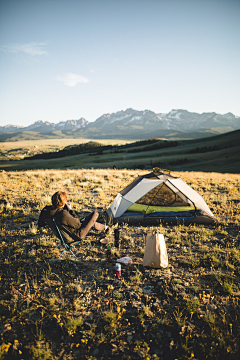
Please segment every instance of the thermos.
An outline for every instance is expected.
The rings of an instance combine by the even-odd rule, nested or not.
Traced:
[[[119,248],[120,242],[120,229],[118,228],[117,227],[114,231],[114,244],[116,248]]]

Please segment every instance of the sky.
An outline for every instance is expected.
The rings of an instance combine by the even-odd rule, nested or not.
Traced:
[[[173,109],[182,109],[197,113],[214,112],[221,114],[230,112],[240,117],[240,0],[0,0],[0,127],[9,124],[27,126],[39,120],[56,123],[62,121],[84,118],[89,121],[94,121],[104,114],[132,108],[136,110],[149,110],[159,113],[167,113]]]

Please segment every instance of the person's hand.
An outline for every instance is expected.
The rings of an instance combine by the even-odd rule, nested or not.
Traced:
[[[65,206],[68,211],[72,210],[71,209],[71,205],[66,203],[65,202]]]

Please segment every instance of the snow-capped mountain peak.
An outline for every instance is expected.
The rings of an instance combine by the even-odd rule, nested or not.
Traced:
[[[235,115],[230,112],[224,115],[218,114],[214,112],[204,113],[201,114],[181,109],[173,109],[168,113],[156,113],[147,109],[140,111],[129,108],[113,113],[106,113],[93,122],[89,122],[83,118],[76,120],[61,121],[56,124],[45,121],[39,120],[32,124],[26,127],[19,127],[11,125],[0,127],[0,133],[8,132],[34,131],[45,134],[56,130],[65,131],[74,131],[78,129],[83,129],[85,135],[89,131],[92,136],[96,133],[106,136],[118,136],[118,134],[123,134],[128,135],[130,131],[138,133],[142,134],[152,132],[158,134],[160,129],[173,130],[188,132],[200,131],[208,129],[215,129],[216,132],[223,132],[240,129],[240,117]]]

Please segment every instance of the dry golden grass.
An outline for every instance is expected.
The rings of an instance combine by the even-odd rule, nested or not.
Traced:
[[[0,142],[0,151],[5,152],[11,151],[18,152],[22,149],[25,151],[27,150],[32,151],[30,152],[40,150],[46,152],[52,151],[56,151],[70,145],[79,144],[83,144],[94,140],[90,139],[85,139],[82,138],[78,139],[47,139],[35,140],[13,141]],[[114,140],[108,139],[101,139],[99,140],[97,139],[93,141],[108,145],[113,145],[117,144],[122,145],[133,141],[124,140],[112,139]]]
[[[123,268],[122,280],[116,280],[114,266],[106,261],[106,248],[97,241],[96,233],[92,232],[75,251],[77,259],[66,253],[58,260],[59,250],[54,251],[57,241],[49,230],[36,228],[40,210],[51,201],[51,195],[58,190],[66,190],[73,209],[83,216],[96,208],[100,214],[100,221],[106,221],[104,213],[118,192],[144,171],[130,170],[60,170],[1,172],[0,195],[0,289],[0,337],[1,341],[0,358],[13,359],[141,359],[238,359],[240,354],[239,344],[240,324],[239,300],[240,296],[240,175],[193,172],[177,173],[203,196],[219,222],[211,226],[178,224],[174,225],[161,224],[158,229],[165,236],[169,258],[169,268],[157,270],[142,268],[146,232],[157,228],[132,227],[125,224],[121,230],[121,249],[113,248],[113,238],[109,236],[113,257],[132,256],[133,264],[128,268]]]

